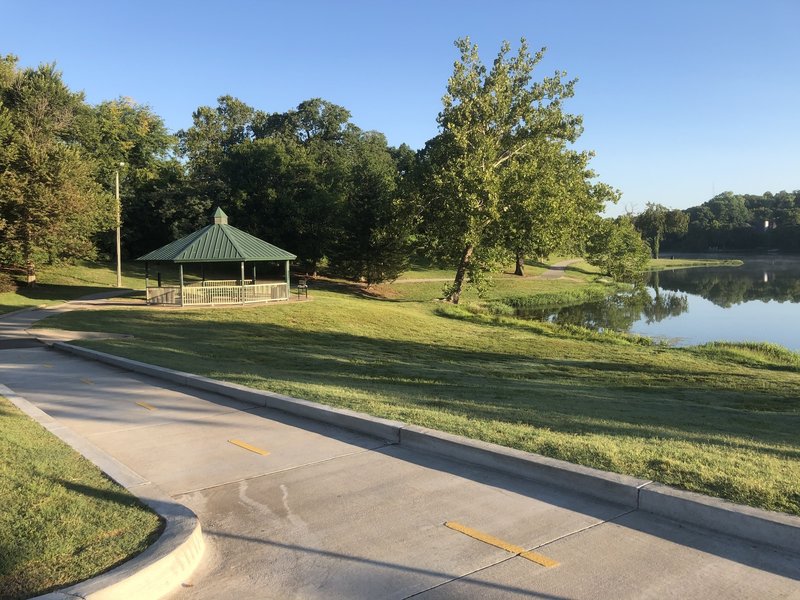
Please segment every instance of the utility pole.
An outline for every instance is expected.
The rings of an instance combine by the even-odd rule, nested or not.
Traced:
[[[116,203],[117,220],[116,231],[116,267],[117,279],[116,288],[122,288],[121,272],[121,208],[119,188],[119,169],[117,169],[115,173]],[[124,166],[124,163],[120,162],[119,167]]]

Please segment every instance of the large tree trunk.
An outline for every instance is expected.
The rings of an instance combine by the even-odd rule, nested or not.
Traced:
[[[35,266],[33,262],[26,262],[26,284],[30,287],[36,287],[36,271]]]
[[[523,251],[516,251],[516,258],[515,275],[524,277],[525,257]]]
[[[466,273],[467,266],[474,250],[474,246],[472,244],[468,244],[463,251],[462,257],[457,270],[453,286],[446,300],[454,304],[458,304],[463,285],[463,283]]]
[[[31,239],[31,233],[29,225],[26,224],[25,229],[25,238],[23,244],[23,256],[25,265],[26,279],[26,284],[30,287],[36,286],[36,269],[33,257],[33,253]]]

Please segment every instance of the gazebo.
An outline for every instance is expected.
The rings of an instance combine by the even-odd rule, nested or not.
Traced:
[[[218,207],[213,216],[213,223],[195,232],[135,259],[145,263],[146,300],[148,304],[161,304],[181,306],[196,305],[220,305],[262,303],[289,299],[290,285],[289,264],[296,256],[228,224],[228,216]],[[149,263],[170,263],[179,265],[180,286],[162,286],[159,274],[158,286],[150,286],[149,275]],[[204,266],[216,263],[240,263],[240,279],[206,280]],[[259,283],[256,278],[256,262],[284,262],[285,280]],[[183,266],[188,264],[200,265],[203,272],[202,281],[186,285]],[[245,279],[245,263],[252,263],[252,279]]]

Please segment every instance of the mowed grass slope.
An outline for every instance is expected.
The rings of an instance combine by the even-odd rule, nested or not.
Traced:
[[[756,506],[800,515],[800,369],[785,359],[778,360],[756,347],[743,352],[722,348],[677,349],[637,343],[622,338],[450,309],[431,299],[430,284],[402,283],[383,290],[388,299],[371,298],[344,285],[325,290],[312,288],[313,301],[263,307],[195,310],[122,309],[66,314],[45,321],[42,326],[130,333],[135,339],[92,342],[85,345],[139,360],[473,437],[585,465],[646,478]],[[492,293],[577,293],[588,276],[577,269],[569,279],[513,281],[505,291],[500,280]]]
[[[36,286],[29,287],[21,282],[15,292],[0,293],[0,314],[37,306],[58,304],[87,295],[108,291],[116,287],[116,271],[107,264],[85,261],[73,265],[67,264],[46,266],[38,270]],[[123,268],[122,287],[136,289],[144,289],[144,267],[134,264],[124,264]]]
[[[161,529],[159,517],[141,504],[124,489],[105,477],[100,470],[17,409],[5,398],[0,398],[0,533],[0,598],[5,599],[30,597],[81,581],[103,572],[141,552],[155,540]]]

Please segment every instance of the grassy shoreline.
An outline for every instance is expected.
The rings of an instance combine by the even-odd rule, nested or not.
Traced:
[[[106,571],[142,552],[157,538],[161,530],[160,519],[123,488],[110,480],[92,464],[25,415],[4,398],[0,397],[0,529],[3,533],[0,550],[0,597],[9,599],[31,597],[82,581]]]
[[[383,297],[369,297],[346,285],[312,289],[313,302],[253,308],[165,311],[131,308],[64,314],[41,325],[131,333],[134,339],[88,342],[84,345],[134,359],[459,434],[615,472],[633,475],[763,508],[800,515],[800,445],[796,433],[800,425],[800,369],[763,348],[740,349],[719,347],[679,349],[646,343],[629,336],[605,334],[494,315],[475,314],[446,305],[432,300],[439,286],[406,283],[386,288]],[[529,294],[576,293],[595,279],[579,267],[569,277],[554,281],[502,279],[491,291],[490,300],[526,289]],[[213,328],[214,336],[197,335]]]

